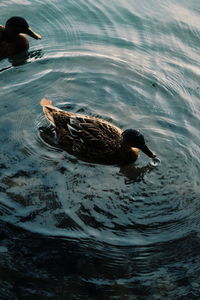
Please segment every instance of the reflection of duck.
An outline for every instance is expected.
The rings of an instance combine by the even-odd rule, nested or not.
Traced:
[[[55,129],[59,147],[83,160],[97,163],[108,164],[125,164],[134,162],[137,158],[139,153],[139,149],[143,151],[147,155],[152,158],[157,156],[146,146],[143,135],[136,130],[130,129],[123,131],[119,128],[104,120],[94,117],[64,111],[53,106],[51,101],[47,99],[42,99],[40,103],[43,108],[44,113],[48,121],[52,124]]]
[[[32,30],[29,26],[25,19],[21,17],[12,17],[7,21],[5,26],[0,25],[0,57],[8,57],[25,51],[28,50],[29,46],[28,38],[27,38],[26,34],[34,38],[35,39],[41,39],[41,36],[33,31]]]
[[[132,184],[138,182],[144,181],[144,177],[147,173],[151,173],[154,169],[154,167],[149,163],[146,165],[141,167],[129,164],[130,165],[126,165],[120,166],[120,173],[124,175],[122,176],[125,176],[125,184]]]

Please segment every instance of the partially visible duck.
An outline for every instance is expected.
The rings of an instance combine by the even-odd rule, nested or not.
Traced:
[[[31,36],[35,39],[41,39],[41,36],[33,31],[29,26],[27,22],[24,18],[16,16],[14,16],[7,20],[7,21],[5,25],[6,26],[0,25],[0,57],[2,58],[9,57],[16,54],[26,51],[29,47],[29,43],[27,35]]]
[[[124,131],[112,124],[102,119],[90,116],[64,111],[52,105],[52,101],[45,98],[40,101],[40,105],[43,107],[43,111],[47,120],[52,124],[55,130],[57,140],[59,147],[80,159],[85,161],[103,164],[116,164],[120,165],[134,162],[137,158],[139,154],[139,149],[143,151],[148,156],[155,159],[156,155],[146,146],[143,135],[138,130],[128,129]]]

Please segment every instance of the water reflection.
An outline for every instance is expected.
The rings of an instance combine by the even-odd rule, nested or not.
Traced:
[[[41,49],[37,50],[31,51],[26,51],[22,53],[16,55],[8,58],[8,62],[12,65],[11,66],[5,67],[1,69],[0,68],[0,72],[2,72],[11,68],[14,67],[20,66],[27,63],[40,58],[44,55],[44,51]],[[4,57],[3,59],[5,59]]]
[[[120,169],[120,173],[122,173],[125,177],[126,175],[125,184],[131,184],[131,183],[143,181],[144,179],[145,174],[150,174],[154,169],[153,165],[152,167],[149,163],[145,166],[140,167],[134,164],[127,165],[125,166],[121,166]]]

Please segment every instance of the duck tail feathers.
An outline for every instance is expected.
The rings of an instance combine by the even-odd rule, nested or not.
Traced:
[[[42,106],[52,105],[52,101],[46,98],[42,98],[44,99],[41,99],[40,104]]]

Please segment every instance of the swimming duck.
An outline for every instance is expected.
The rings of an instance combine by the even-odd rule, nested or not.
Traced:
[[[6,26],[0,25],[0,56],[1,58],[8,57],[26,51],[29,47],[29,43],[28,38],[26,34],[34,38],[35,39],[41,39],[41,36],[33,31],[29,26],[27,22],[24,18],[16,16],[14,16],[7,20],[7,21],[5,25]]]
[[[99,118],[71,112],[64,111],[52,105],[52,101],[44,98],[40,102],[41,105],[46,118],[54,127],[59,147],[64,150],[82,160],[102,164],[116,164],[120,165],[134,162],[137,158],[139,154],[139,150],[142,150],[145,154],[151,158],[155,158],[156,156],[146,145],[143,135],[138,130],[130,129],[123,131],[121,129],[107,121]]]

